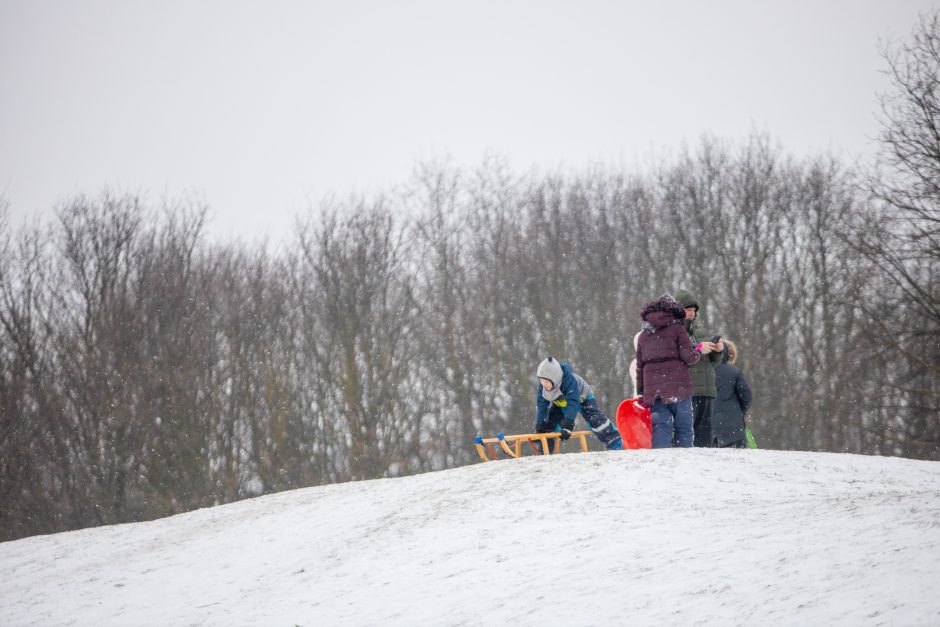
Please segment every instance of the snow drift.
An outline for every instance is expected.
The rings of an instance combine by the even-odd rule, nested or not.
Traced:
[[[940,463],[849,455],[746,450],[676,449],[576,454],[496,462],[416,476],[296,490],[148,522],[29,538],[0,544],[0,625],[423,625],[737,625],[938,625],[940,614]]]

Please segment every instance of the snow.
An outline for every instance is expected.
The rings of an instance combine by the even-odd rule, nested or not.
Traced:
[[[35,537],[0,544],[0,625],[660,625],[940,625],[940,463],[881,457],[756,450],[672,449],[572,454],[496,462],[409,477],[342,484],[291,491],[153,521]]]

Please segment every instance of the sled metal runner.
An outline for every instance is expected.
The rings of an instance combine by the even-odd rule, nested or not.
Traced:
[[[497,453],[493,446],[495,444],[507,455],[511,458],[518,458],[523,456],[523,446],[527,443],[535,455],[544,455],[559,454],[561,446],[560,433],[556,432],[540,433],[509,435],[500,434],[494,438],[484,438],[478,435],[475,440],[475,447],[482,460],[486,462],[498,459]],[[582,452],[588,452],[586,436],[591,435],[591,431],[576,431],[571,433],[571,439],[577,439],[580,443]],[[548,444],[549,440],[558,440],[553,454]]]

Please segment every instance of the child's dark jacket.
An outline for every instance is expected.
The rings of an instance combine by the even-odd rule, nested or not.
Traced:
[[[560,385],[561,396],[551,402],[543,396],[541,385],[537,392],[537,409],[536,424],[544,422],[548,417],[552,405],[559,407],[563,414],[561,426],[569,430],[573,429],[574,423],[583,401],[593,397],[593,391],[590,385],[581,377],[573,372],[569,363],[565,362],[558,362],[562,370],[562,379]]]

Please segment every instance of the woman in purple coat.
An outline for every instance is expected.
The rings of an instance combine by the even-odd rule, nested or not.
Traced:
[[[651,408],[652,448],[666,448],[672,446],[674,440],[679,447],[691,447],[693,443],[693,423],[691,398],[694,392],[689,367],[699,361],[702,354],[693,348],[684,326],[685,312],[681,304],[669,295],[665,295],[659,299],[648,303],[641,310],[641,317],[645,323],[637,344],[636,356],[637,368],[637,394],[642,397],[642,403]]]

